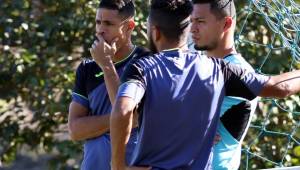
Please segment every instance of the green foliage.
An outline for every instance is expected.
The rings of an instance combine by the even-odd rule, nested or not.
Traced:
[[[1,143],[1,161],[9,163],[14,160],[17,152],[23,145],[27,145],[34,149],[41,147],[48,152],[59,151],[58,157],[63,158],[54,165],[61,168],[69,158],[77,158],[80,151],[80,147],[69,141],[58,139],[53,135],[66,132],[65,125],[67,121],[68,105],[70,101],[70,95],[74,80],[74,68],[81,57],[88,55],[87,49],[93,37],[94,28],[93,25],[95,10],[95,2],[81,1],[29,1],[25,0],[11,1],[7,1],[1,2],[0,36],[1,48],[0,70],[1,82],[0,94],[3,100],[8,103],[6,107],[2,107],[0,139]],[[62,147],[68,149],[62,151]]]
[[[5,0],[1,1],[0,12],[1,17],[0,22],[0,66],[0,97],[1,99],[0,108],[1,113],[0,118],[0,157],[2,162],[7,163],[12,162],[15,158],[17,152],[22,146],[27,145],[34,149],[42,148],[49,153],[58,152],[57,156],[52,166],[63,168],[68,160],[73,158],[78,159],[81,154],[81,148],[79,143],[75,144],[67,139],[60,139],[54,136],[61,133],[66,133],[66,127],[68,110],[68,106],[74,81],[74,76],[75,70],[82,57],[89,57],[89,53],[88,49],[94,37],[94,18],[98,1],[83,0],[77,1],[63,0],[59,1],[37,0]],[[142,27],[142,21],[145,21],[145,16],[140,12],[145,10],[147,4],[137,0],[139,7],[137,10],[139,14],[136,19],[139,30],[135,32],[134,41],[140,44],[145,44],[145,27]]]
[[[274,5],[276,1],[247,1],[249,2],[238,3],[237,26],[238,24],[236,39],[238,50],[254,67],[259,72],[270,75],[288,71],[293,68],[298,70],[300,66],[293,58],[293,52],[299,49],[299,44],[295,50],[289,45],[284,44],[285,37],[290,37],[295,40],[300,34],[299,29],[291,23],[291,17],[294,11],[283,12],[285,10]],[[243,147],[244,151],[242,157],[242,163],[240,169],[274,168],[275,167],[300,165],[298,153],[299,141],[299,114],[300,104],[298,94],[283,100],[267,99],[262,99],[259,103],[258,107],[252,121],[252,125],[247,134]],[[286,24],[285,29],[280,23],[281,17],[286,18],[284,24]],[[273,21],[277,27],[273,28],[267,22]],[[290,1],[277,1],[288,6]],[[261,6],[255,6],[253,2],[261,2]],[[292,44],[294,41],[287,41]],[[258,8],[262,9],[262,13]],[[270,6],[274,7],[271,10]]]

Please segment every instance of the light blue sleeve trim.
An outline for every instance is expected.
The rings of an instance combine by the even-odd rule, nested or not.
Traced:
[[[144,95],[145,91],[144,87],[142,85],[139,81],[129,81],[120,85],[117,96],[117,98],[122,97],[128,97],[132,98],[135,102],[136,104],[140,103],[140,102]]]
[[[88,98],[87,98],[84,96],[74,92],[72,94],[72,101],[74,101],[82,105],[87,108],[89,108],[89,102]]]
[[[85,99],[86,100],[88,100],[88,98],[82,95],[75,92],[73,92],[72,95],[77,95]]]

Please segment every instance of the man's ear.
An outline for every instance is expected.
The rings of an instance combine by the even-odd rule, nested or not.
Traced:
[[[130,19],[128,22],[128,28],[129,30],[133,30],[135,27],[135,23],[133,19]]]
[[[124,27],[125,31],[124,32],[129,39],[130,39],[132,32],[135,27],[135,23],[133,19],[130,19],[128,22],[126,27]]]
[[[233,18],[228,16],[229,17],[225,17],[224,28],[223,27],[225,33],[227,31],[233,26]]]

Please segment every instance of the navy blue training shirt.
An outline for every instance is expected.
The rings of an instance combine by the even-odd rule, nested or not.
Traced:
[[[91,60],[86,60],[81,63],[77,69],[76,75],[75,86],[72,95],[72,100],[80,104],[85,107],[89,110],[89,115],[102,115],[111,113],[111,105],[106,87],[104,80],[104,76],[102,71],[95,61]],[[111,149],[109,132],[101,136],[89,139],[84,142],[84,152],[83,161],[81,167],[82,170],[93,170],[97,169],[102,170],[110,170],[111,154]],[[132,58],[138,58],[144,55],[149,54],[142,48],[136,47],[129,56],[115,64],[115,68],[120,76],[124,72],[125,67]],[[137,138],[137,131],[133,130],[131,137],[127,146],[126,155],[127,160],[130,160],[132,152],[135,146]]]
[[[140,116],[138,142],[133,154],[133,159],[131,164],[137,166],[151,166],[153,169],[162,170],[210,169],[211,160],[211,150],[219,118],[220,108],[225,94],[229,96],[238,96],[250,100],[254,99],[259,93],[268,77],[249,72],[237,66],[231,64],[219,59],[209,58],[205,56],[200,56],[198,52],[180,51],[182,50],[176,50],[163,51],[160,53],[152,56],[144,57],[131,63],[127,68],[122,78],[122,83],[119,89],[118,98],[124,96],[132,98],[140,108]]]

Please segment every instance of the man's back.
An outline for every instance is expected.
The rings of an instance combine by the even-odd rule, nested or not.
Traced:
[[[220,105],[223,100],[225,93],[243,96],[249,99],[253,99],[266,80],[265,77],[247,76],[241,76],[247,73],[240,69],[235,68],[221,60],[209,58],[205,56],[201,56],[196,52],[184,52],[174,49],[175,50],[163,51],[156,55],[143,58],[132,63],[127,68],[123,76],[123,83],[120,87],[118,96],[128,96],[138,103],[141,97],[143,97],[140,107],[140,127],[137,145],[133,156],[132,165],[137,166],[150,166],[156,169],[207,169],[210,165],[210,155],[213,142],[219,117]],[[232,90],[237,88],[241,91]],[[249,91],[249,86],[253,91]]]
[[[187,53],[176,50],[164,51],[158,55],[140,60],[135,65],[142,69],[146,91],[142,108],[142,120],[139,135],[140,140],[133,159],[133,165],[153,165],[162,168],[170,169],[175,168],[184,167],[192,164],[195,156],[201,154],[203,162],[207,162],[208,157],[212,143],[208,142],[213,139],[217,121],[214,117],[218,117],[219,110],[218,106],[223,95],[223,77],[218,64],[214,64],[219,60],[211,60],[204,56],[199,56],[197,52],[193,53]],[[193,147],[197,145],[206,147]],[[168,128],[164,128],[167,123]]]

